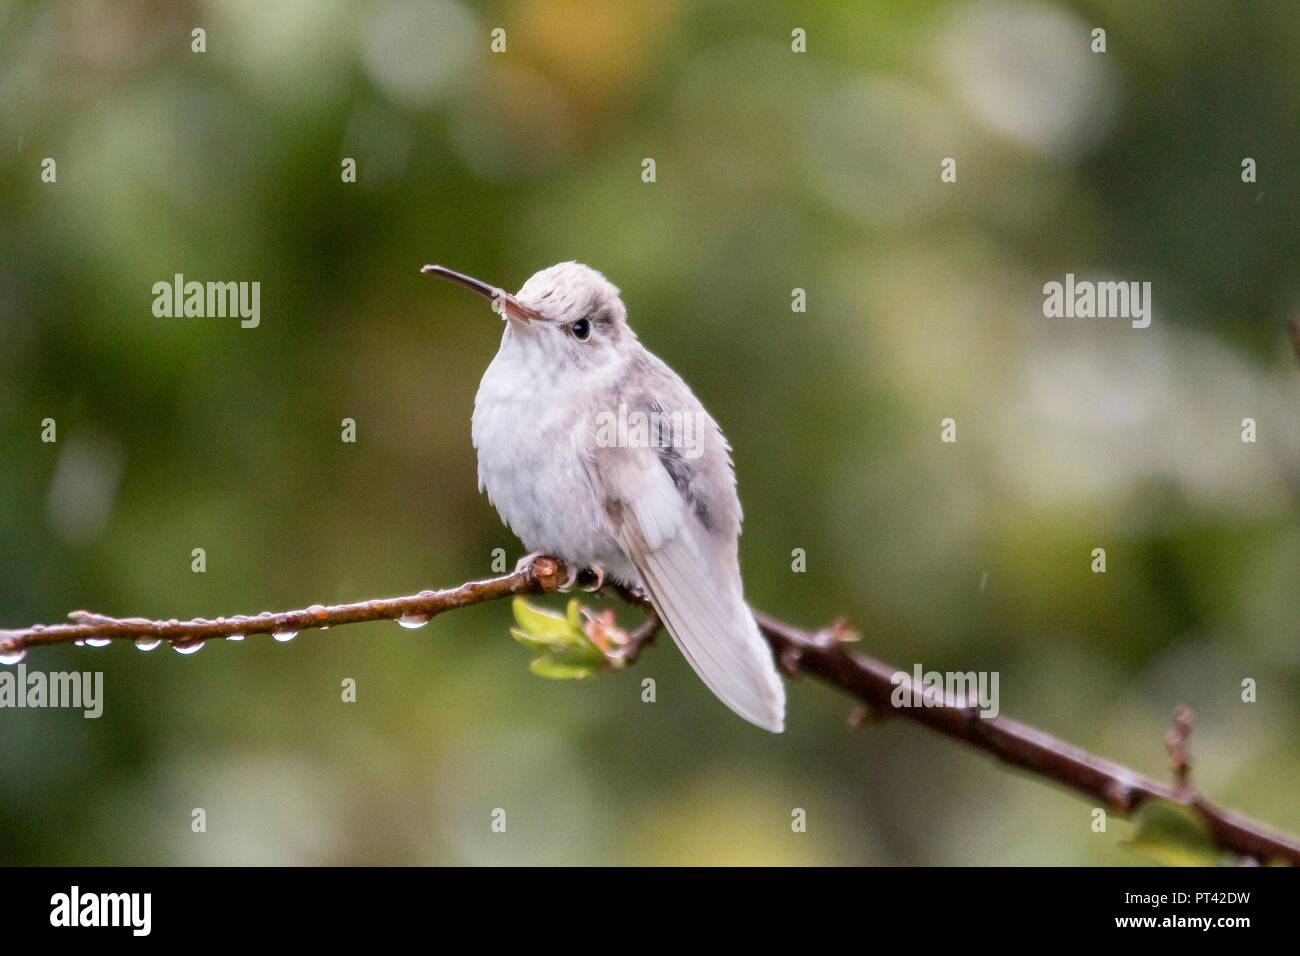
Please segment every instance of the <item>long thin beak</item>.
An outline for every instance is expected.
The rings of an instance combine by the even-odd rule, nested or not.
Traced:
[[[424,265],[420,272],[446,279],[468,288],[492,302],[493,311],[524,321],[547,321],[543,315],[519,302],[514,296],[499,288],[493,287],[481,281],[438,265]]]

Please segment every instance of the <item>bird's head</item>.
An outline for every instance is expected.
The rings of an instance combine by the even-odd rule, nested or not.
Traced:
[[[440,266],[426,265],[421,271],[461,284],[492,301],[494,310],[507,320],[506,338],[517,337],[522,345],[531,346],[556,363],[577,368],[599,367],[613,364],[624,350],[619,347],[636,339],[626,321],[626,310],[619,296],[619,290],[599,272],[583,264],[569,260],[539,271],[527,280],[516,295]]]

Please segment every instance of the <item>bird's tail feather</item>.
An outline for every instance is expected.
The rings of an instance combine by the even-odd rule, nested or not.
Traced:
[[[671,636],[700,678],[725,705],[751,723],[777,734],[784,728],[785,694],[772,654],[739,590],[718,582],[702,567],[701,556],[689,535],[680,535],[657,549],[639,555],[638,566],[652,603]]]

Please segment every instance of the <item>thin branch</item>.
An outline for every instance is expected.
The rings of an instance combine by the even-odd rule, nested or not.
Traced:
[[[427,590],[415,595],[330,606],[314,605],[302,610],[183,621],[174,619],[166,621],[141,618],[116,618],[84,611],[70,612],[71,624],[37,625],[24,629],[0,630],[0,656],[14,655],[31,647],[102,640],[160,641],[183,647],[217,638],[255,634],[286,633],[380,620],[421,622],[448,610],[517,595],[548,593],[559,589],[565,578],[561,564],[552,558],[540,557],[509,575],[438,591]]]
[[[1290,835],[1272,831],[1251,819],[1215,807],[1189,788],[1181,792],[1073,746],[1057,738],[1006,717],[984,718],[977,707],[947,699],[943,706],[894,708],[890,700],[897,687],[894,668],[845,648],[843,642],[827,637],[817,638],[784,623],[756,612],[760,628],[787,669],[813,674],[862,700],[873,712],[907,717],[987,752],[1004,761],[1102,801],[1111,811],[1126,818],[1150,800],[1164,800],[1190,807],[1201,815],[1217,847],[1264,862],[1282,860],[1300,867],[1300,841]]]
[[[619,654],[627,666],[635,663],[644,649],[652,645],[662,626],[660,619],[653,610],[649,608],[646,620],[629,634],[627,644],[619,650]]]
[[[1127,817],[1151,800],[1164,800],[1191,808],[1202,818],[1216,847],[1262,862],[1279,860],[1300,866],[1300,841],[1238,814],[1215,807],[1194,790],[1187,775],[1186,739],[1190,729],[1190,714],[1179,714],[1176,731],[1168,739],[1178,786],[1165,785],[1002,715],[986,719],[973,704],[942,697],[932,688],[916,689],[935,706],[895,708],[891,702],[901,679],[910,689],[910,678],[891,667],[846,647],[855,637],[841,621],[815,635],[755,611],[758,624],[784,670],[792,676],[813,675],[860,700],[867,714],[908,718],[986,752],[1007,763],[1101,801],[1111,812]],[[239,635],[300,631],[375,620],[426,619],[448,610],[517,595],[551,593],[568,579],[561,562],[541,556],[508,575],[440,591],[424,591],[412,596],[231,618],[158,621],[72,612],[73,623],[0,631],[0,655],[11,659],[31,647],[102,639],[164,641],[183,647],[211,639]],[[631,634],[628,646],[619,651],[630,664],[660,629],[658,618],[651,616]],[[639,609],[650,610],[644,593],[609,583],[604,589]]]

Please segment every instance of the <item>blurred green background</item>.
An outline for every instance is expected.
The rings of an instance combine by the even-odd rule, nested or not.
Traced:
[[[477,490],[468,415],[501,327],[478,299],[417,272],[438,261],[513,290],[538,268],[576,257],[619,285],[641,340],[683,374],[731,438],[747,520],[740,553],[751,602],[812,629],[847,613],[871,654],[903,668],[1000,671],[1001,711],[1164,780],[1163,737],[1178,703],[1195,709],[1194,778],[1212,799],[1291,831],[1300,830],[1299,376],[1284,331],[1299,305],[1300,21],[1291,2],[664,2],[0,2],[0,627],[55,622],[72,609],[161,617],[212,616],[409,593],[489,574],[493,548],[523,551]],[[810,680],[791,684],[787,734],[758,732],[718,705],[666,639],[629,671],[583,683],[534,678],[502,602],[448,614],[418,632],[383,623],[207,646],[195,656],[117,646],[32,650],[28,668],[103,670],[107,710],[97,722],[68,711],[0,711],[0,863],[1131,863],[1127,822],[1093,834],[1089,803],[900,720],[850,732],[850,700]],[[1065,275],[1153,282],[1153,325],[1043,318],[1041,285]],[[226,318],[154,318],[152,287],[179,272],[191,279],[261,281],[261,327]],[[939,443],[940,419],[952,416],[959,442]],[[940,183],[942,158],[957,159],[958,183]],[[1107,574],[1089,572],[1093,547],[1107,549]],[[658,681],[658,703],[639,701],[645,676]],[[1089,51],[1094,26],[1107,29],[1107,53]],[[1257,160],[1258,183],[1241,182],[1242,158]],[[808,833],[790,832],[794,807],[807,810]],[[1240,441],[1244,417],[1258,421],[1258,443]],[[358,702],[339,701],[343,678],[357,680]],[[42,158],[57,160],[57,183],[41,183]],[[206,809],[207,833],[190,832],[192,808]],[[489,51],[492,28],[506,29],[507,52]],[[341,182],[342,158],[357,160],[357,183]],[[57,444],[39,440],[44,418],[57,420]],[[339,440],[344,417],[357,420],[357,443]],[[1245,677],[1258,681],[1258,703],[1240,701]],[[791,52],[792,29],[807,30],[807,53]],[[793,288],[807,290],[808,312],[791,312]],[[807,573],[791,572],[793,548],[807,550]],[[194,547],[206,549],[207,573],[190,571]],[[507,809],[507,833],[489,830],[496,807]],[[191,52],[192,28],[206,29],[206,53]]]

